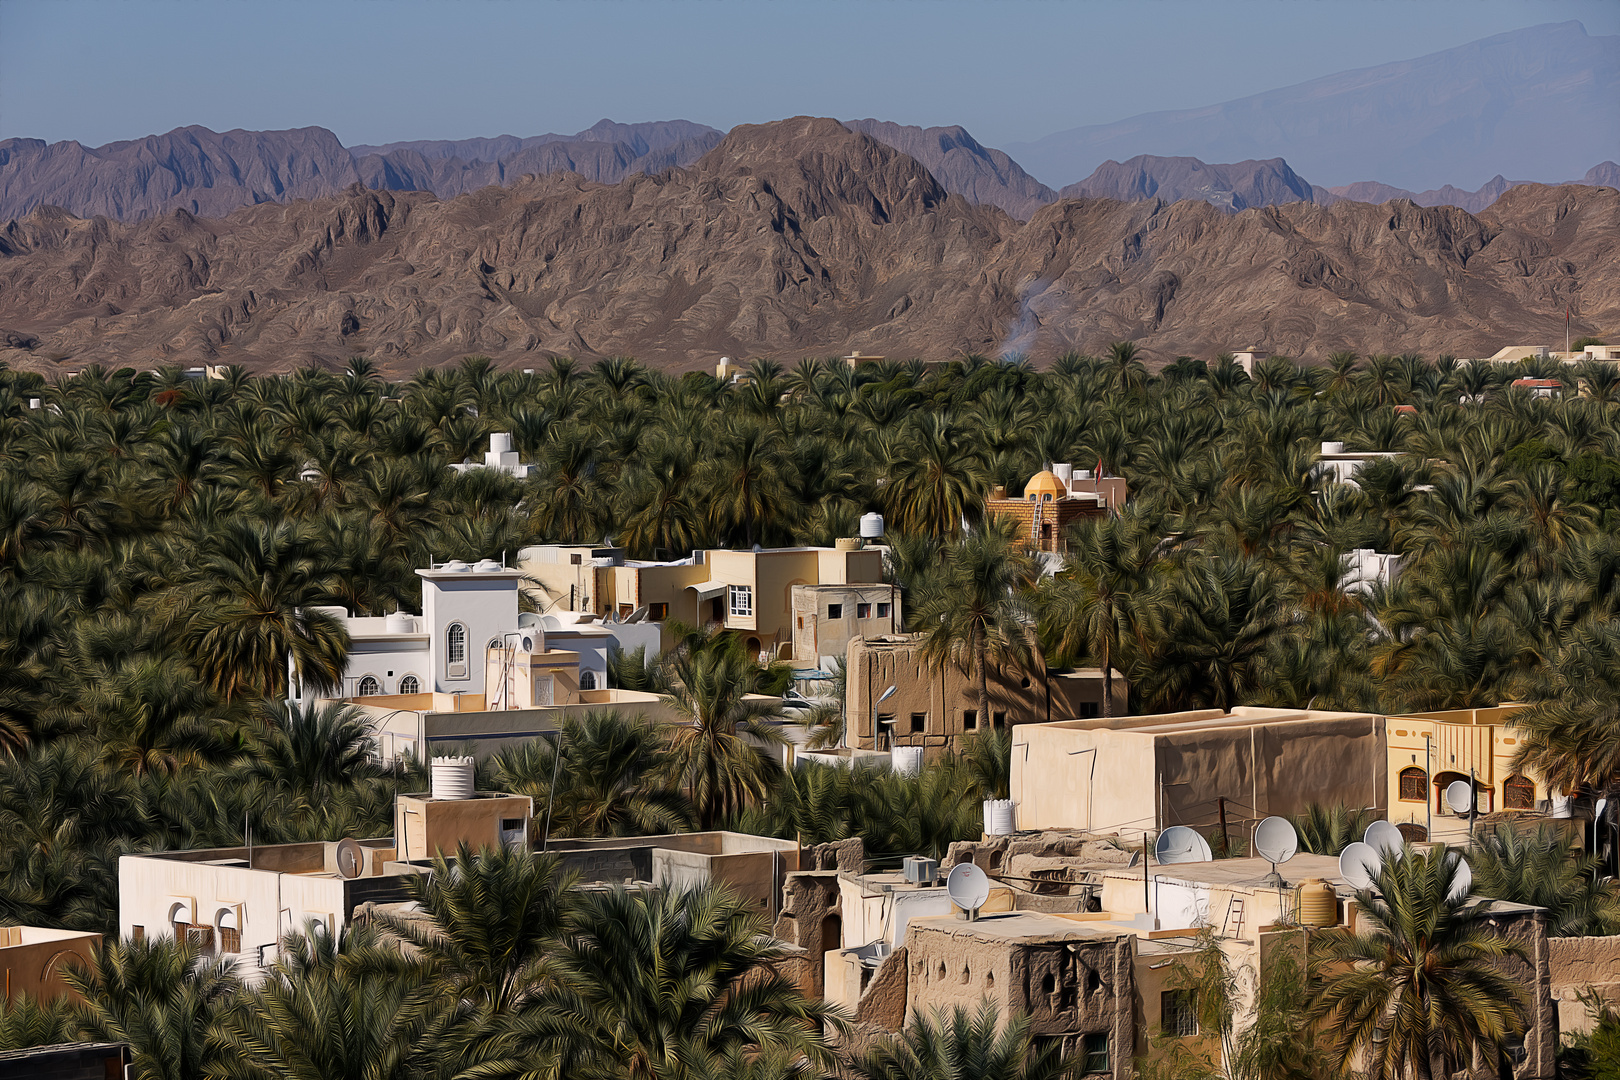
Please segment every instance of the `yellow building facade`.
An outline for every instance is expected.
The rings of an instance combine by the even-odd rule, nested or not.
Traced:
[[[1509,723],[1512,716],[1526,707],[1518,703],[1490,708],[1455,710],[1391,717],[1387,722],[1388,771],[1388,817],[1409,840],[1466,841],[1468,832],[1467,813],[1457,814],[1445,799],[1446,788],[1458,781],[1473,781],[1478,815],[1503,811],[1554,811],[1555,794],[1561,801],[1565,792],[1551,792],[1539,778],[1517,772],[1510,766],[1520,739]]]

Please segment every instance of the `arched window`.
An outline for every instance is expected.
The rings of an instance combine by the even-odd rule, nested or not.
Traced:
[[[451,664],[464,664],[466,660],[466,629],[461,623],[453,623],[446,629],[446,663]]]
[[[400,679],[398,691],[401,694],[414,694],[419,692],[419,680],[413,675],[406,675]]]
[[[580,672],[579,682],[579,686],[582,691],[587,690],[593,690],[597,689],[597,679],[594,671],[586,669]]]
[[[1399,797],[1401,801],[1409,801],[1424,802],[1427,798],[1427,774],[1424,769],[1413,766],[1401,770],[1399,777],[1400,788]]]
[[[503,643],[501,639],[497,638],[492,638],[486,647],[486,651],[497,650],[503,648]]]
[[[379,681],[376,677],[369,675],[365,675],[359,682],[357,692],[359,696],[366,696],[377,695],[381,693],[381,689]]]
[[[1535,783],[1524,775],[1513,775],[1504,782],[1503,805],[1505,809],[1518,809],[1522,810],[1535,809]]]

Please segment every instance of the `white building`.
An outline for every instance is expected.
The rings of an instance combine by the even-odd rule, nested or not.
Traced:
[[[1398,457],[1399,453],[1391,452],[1364,451],[1346,452],[1342,442],[1322,442],[1315,474],[1321,480],[1347,484],[1355,482],[1355,477],[1364,465],[1371,461]]]
[[[518,453],[512,449],[512,436],[508,433],[495,433],[490,436],[490,449],[485,455],[483,463],[467,462],[453,464],[449,467],[461,474],[474,469],[488,468],[503,471],[518,479],[524,479],[533,474],[535,466],[520,462]]]

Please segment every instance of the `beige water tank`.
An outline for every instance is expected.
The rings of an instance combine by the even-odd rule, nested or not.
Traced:
[[[1299,885],[1299,919],[1304,926],[1327,927],[1337,925],[1339,908],[1336,894],[1332,887],[1320,879],[1308,879]]]
[[[841,537],[835,539],[835,550],[842,552],[854,551],[860,549],[861,543],[858,537],[847,538]]]

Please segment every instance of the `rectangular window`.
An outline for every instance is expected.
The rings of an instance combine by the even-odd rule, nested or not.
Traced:
[[[1099,703],[1084,702],[1080,706],[1080,718],[1085,719],[1095,718],[1100,716],[1100,707]]]
[[[842,619],[842,604],[828,604],[827,615],[828,619]]]
[[[1410,767],[1402,770],[1400,774],[1400,789],[1399,798],[1403,801],[1425,802],[1427,797],[1427,773],[1421,768]]]
[[[891,613],[892,607],[890,603],[878,603],[876,606],[876,616],[881,619],[889,618]]]
[[[239,954],[241,950],[241,937],[239,928],[229,927],[221,927],[219,932],[221,952],[227,954]]]
[[[963,717],[963,730],[975,730],[977,726],[977,712],[973,710],[964,710],[962,715]]]
[[[992,713],[993,727],[999,729],[1003,729],[1006,725],[1006,714],[1003,710]]]
[[[1189,1037],[1198,1035],[1198,1025],[1194,1001],[1193,991],[1189,989],[1161,991],[1161,1029],[1165,1035],[1175,1037]]]
[[[856,617],[859,619],[869,619],[872,615],[872,605],[869,603],[859,603],[857,606],[857,612]]]
[[[133,925],[131,929],[131,940],[136,941],[144,941],[145,937],[145,930],[143,925]]]
[[[582,555],[578,553],[572,553],[569,560],[571,565],[582,565]]]
[[[664,621],[668,618],[669,608],[668,603],[654,603],[649,606],[649,617],[651,621],[659,622]]]
[[[920,734],[926,732],[926,725],[927,713],[910,713],[910,731],[914,734]]]
[[[730,614],[735,617],[750,617],[754,614],[751,586],[731,585],[729,589],[729,598]]]
[[[1111,1073],[1109,1037],[1108,1032],[1084,1034],[1081,1041],[1081,1071],[1086,1074],[1101,1073]]]

